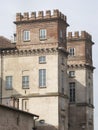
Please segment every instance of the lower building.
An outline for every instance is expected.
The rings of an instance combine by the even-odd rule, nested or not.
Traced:
[[[39,116],[26,112],[13,108],[7,106],[1,105],[0,106],[0,130],[32,130],[36,129],[35,122],[35,120],[39,118]]]

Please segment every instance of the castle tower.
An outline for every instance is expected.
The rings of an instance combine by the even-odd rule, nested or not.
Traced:
[[[3,53],[3,82],[2,99],[2,103],[11,106],[18,107],[22,110],[37,114],[40,117],[37,125],[40,126],[38,129],[47,130],[68,130],[68,102],[67,67],[67,57],[68,53],[67,52],[66,33],[66,29],[68,25],[66,20],[66,16],[65,16],[60,12],[55,9],[52,16],[51,11],[47,10],[45,16],[43,11],[39,11],[37,16],[36,12],[32,12],[29,17],[29,13],[24,13],[24,15],[17,13],[15,22],[16,26],[16,49],[10,50],[5,50],[1,53]]]
[[[93,107],[94,109],[93,102],[93,68],[94,70],[92,59],[92,45],[94,44],[92,41],[91,35],[84,31],[82,31],[80,35],[79,32],[75,32],[73,36],[71,31],[68,33],[67,42],[67,49],[69,53],[68,59],[67,64],[68,62],[68,69],[69,81],[68,79],[69,85],[69,130],[93,130]]]

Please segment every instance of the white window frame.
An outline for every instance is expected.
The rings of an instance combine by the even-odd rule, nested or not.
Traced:
[[[23,40],[25,41],[29,41],[30,39],[30,31],[25,30],[23,33]]]
[[[8,90],[12,89],[12,76],[6,76],[6,89]]]
[[[40,56],[39,59],[39,63],[46,63],[46,56]]]
[[[69,77],[75,77],[75,71],[69,71]]]
[[[39,69],[39,87],[46,87],[46,69]]]
[[[29,86],[29,76],[22,76],[22,88],[25,89],[27,88],[28,90]]]
[[[75,48],[69,48],[69,56],[75,56]]]
[[[39,36],[40,40],[42,40],[46,39],[47,34],[47,30],[45,29],[40,29],[39,32]]]

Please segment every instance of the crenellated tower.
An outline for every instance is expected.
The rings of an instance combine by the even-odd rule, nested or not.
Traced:
[[[58,10],[54,10],[53,12],[53,16],[50,10],[48,10],[44,13],[43,11],[39,11],[38,14],[36,12],[32,12],[30,15],[28,12],[26,12],[22,15],[21,13],[17,13],[16,16],[16,21],[14,23],[16,24],[17,44],[17,48],[21,49],[30,48],[28,49],[35,48],[41,48],[43,47],[48,48],[55,47],[59,47],[61,46],[66,48],[66,27],[68,26],[67,21],[67,17]]]
[[[67,49],[69,53],[67,64],[68,64],[68,69],[69,81],[68,79],[69,85],[69,130],[93,130],[93,107],[94,109],[93,102],[93,70],[94,70],[92,58],[92,45],[95,43],[93,43],[91,35],[89,34],[85,31],[81,31],[81,33],[77,32],[76,31],[73,35],[72,32],[70,32],[68,33],[67,42]]]
[[[16,48],[12,50],[5,50],[1,53],[3,53],[3,64],[4,68],[3,73],[3,80],[4,78],[3,87],[2,102],[7,105],[17,107],[22,110],[34,113],[40,116],[40,117],[36,125],[38,126],[37,130],[68,130],[68,101],[67,68],[67,58],[68,54],[67,51],[66,34],[66,30],[68,25],[67,23],[66,16],[62,14],[59,10],[54,10],[52,15],[50,9],[44,13],[43,11],[39,11],[38,14],[36,12],[32,12],[30,16],[28,12],[23,14],[19,13],[16,14],[16,21],[14,22],[16,25],[16,34],[14,35],[16,40]]]
[[[37,126],[37,130],[93,130],[93,95],[93,70],[94,70],[92,58],[92,47],[93,43],[91,35],[85,31],[77,32],[73,33],[69,32],[67,37],[66,34],[68,25],[66,16],[58,10],[52,11],[48,10],[45,12],[41,11],[37,12],[31,12],[31,14],[27,12],[23,13],[16,13],[16,19],[14,22],[16,26],[16,33],[14,34],[14,38],[16,43],[14,47],[10,48],[5,48],[1,50],[1,71],[2,69],[1,75],[2,83],[1,81],[2,90],[1,88],[2,94],[2,104],[17,108],[21,110],[33,113],[39,115],[39,120],[34,124]]]

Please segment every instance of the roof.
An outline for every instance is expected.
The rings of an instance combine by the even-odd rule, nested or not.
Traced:
[[[14,44],[12,44],[10,40],[2,36],[0,36],[0,49],[12,49],[16,47]]]
[[[1,104],[0,103],[0,108],[5,109],[3,108],[10,110],[18,112],[29,115],[35,117],[40,117],[38,115],[34,114],[24,111],[20,110],[16,108],[11,107]]]

